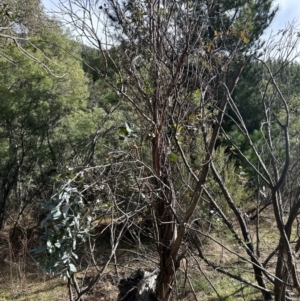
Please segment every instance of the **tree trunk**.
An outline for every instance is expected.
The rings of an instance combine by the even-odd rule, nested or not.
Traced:
[[[286,299],[286,285],[288,278],[288,272],[284,258],[285,258],[284,244],[281,238],[281,241],[279,245],[279,249],[277,262],[275,276],[276,274],[276,277],[274,283],[274,289],[275,301],[285,301]]]
[[[159,300],[167,300],[171,291],[171,287],[177,268],[176,258],[172,257],[170,252],[173,241],[176,239],[177,227],[175,218],[176,204],[175,194],[171,177],[171,170],[168,152],[170,146],[163,127],[161,127],[161,131],[158,131],[157,135],[153,140],[152,153],[153,151],[153,162],[156,175],[155,188],[157,190],[157,194],[155,202],[156,214],[155,221],[156,219],[156,226],[158,230],[157,244],[158,252],[160,259],[160,270],[156,286],[156,293]]]

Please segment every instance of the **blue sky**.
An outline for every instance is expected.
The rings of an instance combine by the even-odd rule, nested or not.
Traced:
[[[300,4],[299,0],[278,0],[274,3],[279,5],[279,10],[272,23],[270,27],[270,29],[275,30],[283,29],[288,22],[292,22],[294,20],[299,22],[300,10]]]
[[[274,3],[279,5],[279,10],[272,23],[270,27],[266,32],[265,34],[268,35],[268,34],[271,30],[275,32],[280,29],[284,28],[285,26],[288,22],[292,22],[294,20],[298,20],[298,22],[300,22],[299,18],[300,14],[300,4],[299,0],[275,0]],[[55,11],[55,3],[59,3],[59,0],[42,0],[42,2],[47,9],[54,9]]]
[[[57,3],[60,1],[56,0],[43,0],[41,1],[46,8],[47,9],[52,10],[50,9],[55,9],[55,3]]]

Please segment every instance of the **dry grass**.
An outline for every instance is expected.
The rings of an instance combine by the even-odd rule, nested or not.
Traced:
[[[38,301],[51,300],[55,301],[64,300],[68,300],[67,290],[64,282],[59,278],[45,279],[38,278],[31,282],[30,281],[25,285],[20,285],[18,282],[14,283],[5,283],[5,281],[1,281],[0,286],[0,300],[2,301],[6,300],[27,301]]]
[[[50,278],[39,271],[33,259],[29,256],[24,246],[17,252],[7,239],[7,235],[2,233],[0,247],[0,254],[7,254],[5,258],[0,261],[0,301],[13,300],[21,301],[25,300],[44,301],[69,300],[66,282],[59,278]],[[261,299],[261,293],[252,288],[226,276],[211,268],[198,257],[196,250],[188,250],[186,263],[188,274],[186,272],[186,265],[181,267],[173,287],[172,301],[198,301],[216,301],[221,299],[228,301],[252,301]],[[116,254],[117,265],[111,264],[103,280],[98,284],[84,297],[84,301],[113,301],[117,300],[118,292],[117,284],[119,279],[126,277],[141,267],[152,272],[156,266],[155,262],[156,256],[155,245],[149,242],[143,246],[131,245],[123,241]],[[222,244],[206,238],[201,238],[203,251],[208,257],[212,261],[225,269],[252,282],[255,282],[251,264],[240,259],[238,255],[248,258],[244,248],[237,244],[230,233],[220,225],[216,226],[208,233]],[[272,218],[272,213],[267,213],[262,216],[260,227],[260,235],[261,261],[265,260],[266,256],[276,247],[278,240],[278,232]],[[90,268],[88,273],[84,274],[87,264],[86,254],[82,253],[82,273],[77,274],[78,281],[82,285],[87,284],[95,273],[95,269]],[[96,256],[99,266],[104,260],[109,251],[109,244],[100,240],[96,246]],[[250,227],[252,238],[256,245],[257,239],[254,223]],[[268,269],[274,270],[275,258],[268,263]]]

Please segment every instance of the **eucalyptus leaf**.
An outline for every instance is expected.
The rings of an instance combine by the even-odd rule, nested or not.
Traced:
[[[74,264],[72,263],[69,264],[69,269],[72,273],[76,273],[77,271],[77,270]]]
[[[62,213],[61,212],[59,208],[56,207],[51,210],[52,217],[54,220],[59,219]]]
[[[128,133],[129,134],[131,134],[132,130],[130,125],[129,122],[125,121],[125,126]]]
[[[48,257],[43,265],[44,269],[53,272],[58,273],[62,276],[69,277],[68,270],[71,274],[76,271],[76,267],[74,263],[71,264],[71,261],[78,259],[78,255],[74,252],[79,244],[85,241],[92,227],[91,225],[92,217],[88,213],[90,209],[84,202],[82,194],[76,188],[64,186],[72,183],[68,181],[68,184],[63,185],[63,188],[56,193],[50,200],[48,206],[49,213],[40,226],[46,227],[46,234],[41,237],[41,242],[44,241],[45,245],[36,250],[37,254],[41,253],[46,250]],[[81,217],[85,215],[85,219]],[[47,222],[51,220],[51,224]]]
[[[46,218],[44,218],[41,222],[41,223],[40,227],[43,228],[45,227],[46,223],[50,220],[52,220],[52,215],[53,214],[49,213]]]
[[[67,214],[70,208],[70,206],[71,205],[67,204],[63,206],[62,211],[63,217],[66,218],[67,216]]]
[[[74,223],[77,228],[79,228],[79,220],[75,215],[74,219]]]
[[[62,261],[69,259],[69,254],[66,252],[64,252],[62,257],[61,258]]]
[[[61,243],[60,242],[56,242],[54,245],[56,246],[54,247],[60,248],[61,247]]]

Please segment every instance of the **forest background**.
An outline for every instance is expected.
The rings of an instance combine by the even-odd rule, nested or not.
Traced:
[[[1,286],[3,299],[35,300],[39,299],[104,300],[296,300],[299,296],[299,180],[299,79],[298,46],[300,35],[297,25],[293,23],[274,33],[263,43],[260,38],[277,12],[271,1],[125,1],[60,1],[56,17],[47,15],[39,0],[21,1],[1,1],[0,10],[0,96],[0,192]],[[57,287],[55,297],[49,295],[49,288],[39,289],[40,284]]]

